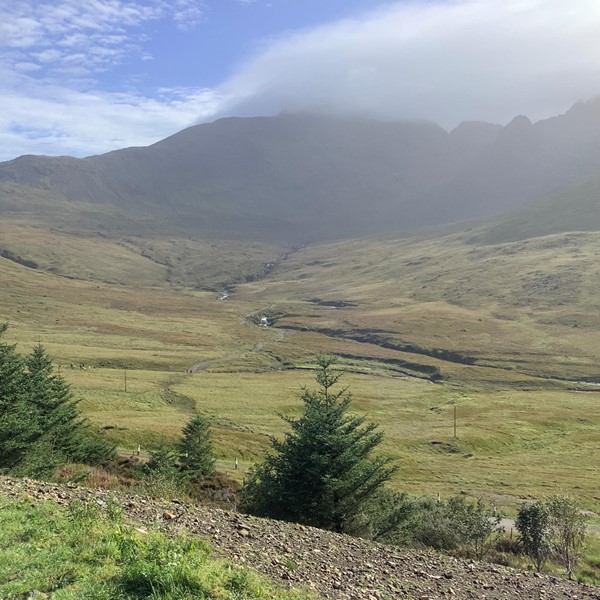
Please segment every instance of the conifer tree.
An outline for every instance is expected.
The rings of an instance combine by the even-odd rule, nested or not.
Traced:
[[[365,424],[365,418],[348,414],[352,398],[345,388],[335,392],[331,389],[339,382],[340,374],[332,370],[336,358],[329,356],[318,356],[316,380],[319,385],[318,391],[303,390],[301,398],[304,404],[304,412],[300,418],[283,417],[291,429],[282,440],[272,439],[273,453],[267,455],[263,463],[257,466],[248,478],[242,491],[241,508],[254,514],[307,524],[339,532],[349,532],[356,517],[370,500],[392,476],[396,470],[390,457],[379,455],[372,458],[372,451],[382,443],[383,434],[374,423]]]
[[[60,446],[61,440],[67,440],[82,424],[71,390],[64,378],[54,372],[54,368],[51,360],[42,346],[38,345],[26,359],[27,375],[27,388],[30,399],[32,413],[42,422],[44,434],[56,438],[56,444]]]
[[[210,422],[208,418],[199,415],[192,418],[182,430],[183,436],[178,445],[179,453],[179,459],[183,475],[187,478],[191,479],[195,479],[212,475],[215,469],[215,458],[210,429]]]
[[[18,464],[33,439],[37,436],[38,432],[35,426],[28,417],[27,396],[25,388],[25,368],[23,359],[16,351],[15,346],[0,342],[0,469],[9,469]],[[0,338],[4,334],[7,328],[7,324],[0,324]]]
[[[39,343],[25,360],[26,372],[25,388],[27,394],[29,419],[36,432],[36,438],[30,445],[22,469],[31,474],[41,475],[52,470],[58,465],[68,460],[73,453],[77,434],[82,430],[84,423],[80,418],[69,385],[60,375],[56,374],[51,360],[42,346]]]
[[[106,462],[112,458],[114,449],[101,438],[92,432],[86,422],[80,418],[69,385],[61,376],[56,374],[50,359],[41,345],[36,346],[31,354],[24,358],[17,353],[14,346],[0,343],[0,469],[23,475],[43,476],[52,472],[56,466],[68,460],[91,463]],[[6,325],[1,325],[0,336],[6,331]]]

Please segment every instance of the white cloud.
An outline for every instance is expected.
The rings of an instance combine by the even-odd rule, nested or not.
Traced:
[[[203,2],[199,2],[195,0],[176,0],[174,3],[174,13],[173,18],[177,26],[181,29],[185,31],[192,29],[202,22],[204,20],[205,6]]]
[[[41,68],[39,64],[28,62],[18,62],[14,63],[13,67],[16,71],[29,72],[33,71],[37,71]]]
[[[596,0],[468,0],[395,2],[363,16],[263,41],[252,59],[240,67],[237,75],[215,90],[176,87],[138,94],[131,78],[132,93],[124,94],[101,90],[96,76],[133,56],[147,60],[153,59],[143,47],[148,23],[169,18],[178,27],[192,27],[204,20],[204,1],[193,0],[0,0],[0,161],[25,153],[72,154],[79,156],[103,152],[125,146],[150,144],[197,121],[213,120],[216,116],[274,114],[283,111],[315,111],[333,114],[360,113],[387,119],[426,118],[451,127],[466,118],[505,122],[521,112],[535,119],[562,112],[575,101],[600,94],[600,3]]]
[[[34,0],[21,0],[14,2],[0,1],[0,46],[4,49],[2,62],[6,65],[11,61],[42,61],[50,71],[61,68],[65,62],[72,63],[75,57],[81,58],[81,66],[91,73],[108,68],[121,62],[131,55],[143,55],[142,42],[146,39],[142,27],[150,21],[171,18],[179,28],[188,30],[199,24],[202,20],[205,8],[201,0],[72,0],[64,0],[41,2]],[[71,52],[59,52],[58,48],[71,49]],[[90,46],[97,50],[93,53],[89,53]]]
[[[536,119],[560,112],[579,99],[585,99],[600,94],[600,4],[597,0],[459,0],[451,2],[399,2],[363,17],[295,33],[268,42],[222,89],[232,100],[221,114],[271,114],[283,111],[315,111],[337,114],[346,112],[368,114],[384,118],[426,118],[450,127],[465,119],[479,119],[506,122],[518,113],[525,113]]]
[[[151,144],[192,124],[198,115],[208,117],[216,112],[221,99],[216,93],[210,90],[184,89],[162,89],[157,99],[137,94],[124,94],[101,92],[81,92],[59,85],[51,85],[14,72],[11,76],[11,85],[4,91],[0,91],[0,161],[7,160],[23,154],[66,154],[80,156],[104,152],[126,146]]]
[[[134,56],[146,60],[153,58],[143,47],[147,34],[145,28],[151,22],[170,19],[178,27],[190,29],[202,21],[205,2],[193,0],[0,0],[0,161],[26,153],[71,154],[79,156],[107,151],[125,146],[150,144],[193,123],[198,116],[213,114],[216,110],[217,95],[208,89],[164,89],[157,98],[134,91],[128,94],[102,91],[98,76]]]

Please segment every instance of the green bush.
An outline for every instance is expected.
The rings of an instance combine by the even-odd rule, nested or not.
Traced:
[[[492,549],[493,535],[500,532],[500,518],[494,515],[493,511],[488,508],[481,499],[474,503],[469,502],[462,496],[455,496],[446,501],[436,502],[430,499],[422,500],[419,508],[420,516],[420,524],[415,531],[414,540],[419,543],[439,550],[452,551],[462,550],[468,555],[480,560]]]

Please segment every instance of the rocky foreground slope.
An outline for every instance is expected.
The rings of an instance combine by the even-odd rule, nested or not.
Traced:
[[[118,502],[128,520],[140,527],[157,527],[168,532],[186,531],[207,539],[218,554],[239,564],[248,565],[283,586],[312,588],[325,598],[355,600],[412,599],[489,599],[600,600],[600,588],[578,584],[554,577],[522,572],[496,565],[472,562],[420,551],[390,547],[316,529],[242,515],[235,512],[185,504],[177,500],[161,501],[143,497],[96,490],[0,477],[0,496],[18,499],[47,500],[66,505],[77,500],[96,503],[103,508],[112,497]]]

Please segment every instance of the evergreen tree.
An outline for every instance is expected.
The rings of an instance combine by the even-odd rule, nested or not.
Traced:
[[[187,423],[182,432],[183,436],[178,445],[179,453],[179,460],[182,472],[185,477],[189,479],[195,479],[212,475],[215,469],[215,458],[210,429],[210,420],[203,416],[199,415],[194,417]]]
[[[79,416],[77,408],[70,387],[63,377],[54,373],[54,368],[51,360],[42,346],[38,345],[26,359],[27,375],[27,387],[32,413],[39,420],[44,436],[50,439],[53,447],[62,448],[68,448],[68,441],[78,429],[82,427],[83,423]]]
[[[242,491],[241,508],[256,515],[297,522],[339,532],[351,532],[353,524],[368,502],[394,474],[396,468],[390,465],[392,458],[380,455],[372,458],[371,453],[382,442],[383,434],[374,423],[365,424],[365,418],[347,414],[352,400],[346,389],[332,392],[341,375],[332,371],[335,357],[318,356],[316,380],[319,385],[318,391],[303,390],[301,398],[304,404],[304,414],[299,418],[283,417],[292,429],[282,440],[272,439],[273,453],[267,455],[264,462],[256,467],[247,480]]]
[[[15,346],[0,342],[0,469],[9,469],[18,464],[32,441],[39,434],[34,423],[28,418],[27,395],[25,387],[25,365],[23,359],[15,350]],[[4,334],[7,328],[7,324],[1,324],[0,329],[0,337]]]
[[[40,476],[52,472],[55,467],[71,458],[76,446],[75,440],[85,424],[80,418],[69,385],[61,376],[56,374],[51,360],[42,346],[39,343],[25,360],[26,373],[25,386],[30,424],[36,431],[36,439],[32,441],[18,470],[27,474]]]
[[[69,460],[94,463],[107,461],[112,458],[114,449],[98,436],[93,434],[86,422],[80,419],[69,385],[60,375],[55,374],[53,364],[40,344],[25,359],[17,353],[14,346],[0,343],[0,469],[7,470],[23,475],[43,476],[50,473],[60,464]],[[6,331],[6,324],[0,327],[0,336]]]

